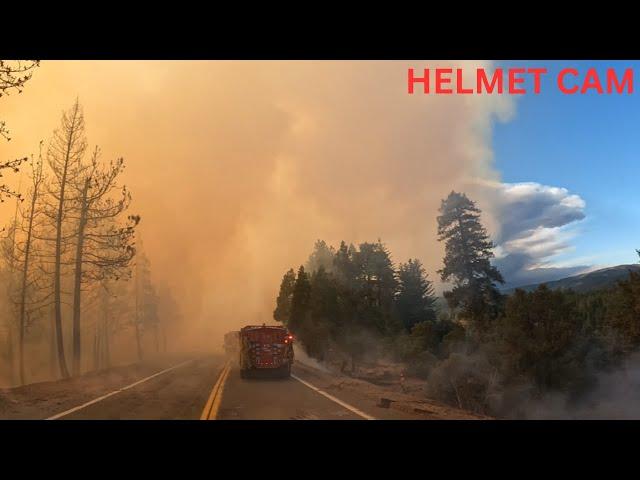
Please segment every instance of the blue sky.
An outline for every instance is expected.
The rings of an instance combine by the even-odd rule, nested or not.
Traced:
[[[500,171],[504,182],[536,182],[544,185],[567,188],[570,193],[579,195],[586,203],[584,211],[586,218],[571,225],[576,235],[570,242],[574,249],[554,257],[554,262],[571,264],[612,265],[638,262],[635,248],[640,248],[640,139],[640,62],[558,61],[521,61],[497,64],[503,67],[545,67],[550,72],[543,78],[541,95],[529,94],[518,96],[515,116],[507,123],[496,122],[493,135],[496,168]],[[595,93],[564,95],[558,89],[555,82],[558,70],[569,67],[577,68],[583,76],[588,68],[595,67],[602,76],[607,68],[614,67],[622,74],[625,68],[634,67],[634,94],[599,95]]]

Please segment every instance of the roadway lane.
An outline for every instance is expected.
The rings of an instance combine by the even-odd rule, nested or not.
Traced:
[[[220,420],[332,420],[425,419],[422,416],[392,408],[384,408],[376,404],[380,397],[375,398],[362,392],[339,387],[341,381],[331,374],[320,372],[296,362],[292,371],[292,377],[287,379],[267,378],[241,379],[236,361],[231,363],[231,368],[221,389],[214,386],[211,398],[219,395],[218,405],[215,404],[206,418]]]
[[[88,406],[61,418],[65,420],[86,419],[191,419],[195,420],[199,419],[203,408],[211,391],[212,386],[216,381],[222,369],[224,362],[223,357],[208,357],[195,360],[187,364]]]
[[[240,420],[327,420],[468,418],[468,412],[453,411],[448,407],[418,404],[422,413],[416,413],[415,408],[384,408],[379,399],[390,396],[392,392],[374,388],[365,382],[352,382],[345,378],[295,362],[292,378],[261,378],[241,379],[236,360],[225,361],[222,356],[208,356],[171,364],[123,384],[113,385],[82,400],[78,397],[72,406],[66,401],[58,409],[43,417],[64,420],[87,419],[183,419]],[[415,401],[408,406],[416,406]]]
[[[300,419],[302,420],[319,419],[336,420],[342,419],[355,420],[363,418],[309,388],[293,378],[283,379],[269,378],[240,379],[239,369],[234,366],[229,373],[222,395],[222,399],[217,417],[218,420],[253,420],[257,419],[276,420]]]

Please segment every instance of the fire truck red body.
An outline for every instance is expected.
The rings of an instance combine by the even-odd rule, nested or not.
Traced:
[[[240,330],[239,336],[240,346],[240,370],[242,379],[261,373],[270,373],[289,378],[294,358],[293,345],[293,337],[284,326],[263,326],[246,326]]]

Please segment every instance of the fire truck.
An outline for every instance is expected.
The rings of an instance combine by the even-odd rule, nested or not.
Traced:
[[[243,328],[239,332],[240,346],[240,368],[241,378],[247,378],[264,374],[274,374],[280,377],[289,377],[291,373],[291,367],[294,359],[293,342],[293,337],[284,326],[268,326],[264,324],[260,326],[250,325]]]
[[[227,356],[237,355],[239,350],[239,331],[232,331],[225,334],[224,339],[224,349]]]

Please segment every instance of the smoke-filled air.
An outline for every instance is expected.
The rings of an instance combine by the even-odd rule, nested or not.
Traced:
[[[418,256],[432,273],[441,266],[442,248],[437,244],[435,219],[441,198],[452,189],[476,178],[496,178],[491,168],[490,125],[496,115],[504,119],[511,107],[507,100],[416,98],[406,96],[406,62],[199,62],[68,61],[42,63],[22,92],[2,99],[2,118],[11,129],[11,142],[2,144],[3,158],[37,156],[41,139],[47,146],[65,111],[78,101],[83,109],[88,150],[98,144],[106,161],[123,157],[127,166],[119,181],[132,192],[131,212],[142,216],[137,235],[151,263],[153,280],[173,291],[186,327],[184,340],[205,346],[230,329],[251,322],[270,322],[280,277],[292,265],[303,264],[316,239],[361,241],[382,238],[400,259]],[[6,179],[13,186],[28,182],[26,171]],[[8,200],[3,206],[3,218],[10,218],[15,204]]]

